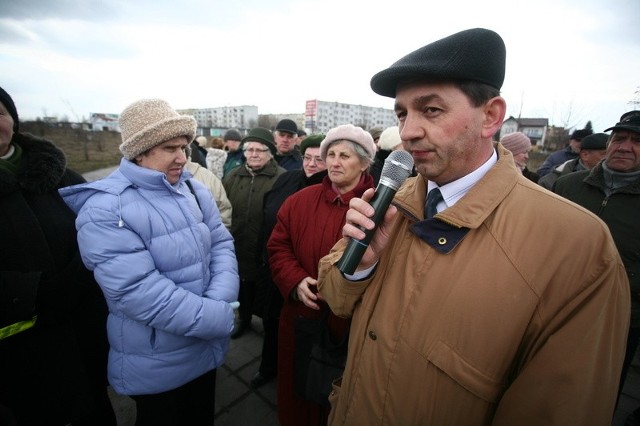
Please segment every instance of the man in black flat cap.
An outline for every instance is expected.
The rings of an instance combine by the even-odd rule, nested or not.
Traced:
[[[622,390],[628,369],[633,359],[640,341],[640,178],[640,110],[634,110],[623,114],[617,124],[605,131],[613,130],[606,147],[605,159],[590,170],[582,171],[559,177],[553,190],[558,194],[582,206],[596,214],[608,225],[625,266],[629,280],[631,296],[631,321],[627,339],[626,352],[621,377],[619,392]],[[633,420],[626,424],[640,424],[640,408],[633,413]]]
[[[566,162],[566,161],[578,158],[581,147],[581,141],[586,137],[594,133],[589,129],[580,129],[574,131],[571,135],[568,143],[563,149],[556,151],[550,154],[536,172],[541,177],[543,177],[550,173],[558,166]]]
[[[559,177],[578,171],[586,170],[590,170],[605,157],[608,135],[604,133],[597,133],[586,136],[579,142],[578,155],[576,158],[565,161],[537,181],[538,184],[547,189],[552,190],[555,183]]]
[[[296,143],[298,136],[298,131],[297,124],[292,120],[288,119],[284,119],[279,121],[273,134],[277,150],[275,157],[277,164],[287,170],[298,170],[302,169],[302,157],[299,150],[295,149]]]
[[[592,214],[547,192],[520,174],[509,151],[491,139],[502,124],[507,104],[499,94],[504,77],[506,51],[501,37],[493,31],[478,28],[459,32],[414,51],[371,78],[371,88],[378,94],[394,98],[403,148],[412,154],[419,176],[408,179],[400,188],[353,275],[344,275],[336,266],[350,238],[363,239],[362,228],[373,229],[372,189],[351,200],[342,239],[320,263],[319,291],[336,315],[352,319],[347,365],[342,380],[334,384],[329,423],[333,425],[386,424],[409,425],[603,425],[611,422],[622,361],[629,313],[628,280],[608,228]],[[589,235],[590,239],[568,238],[578,235]]]

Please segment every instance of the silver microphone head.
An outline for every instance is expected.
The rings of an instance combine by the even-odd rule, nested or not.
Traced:
[[[414,163],[412,156],[409,152],[402,150],[392,151],[386,159],[383,166],[379,183],[397,190],[407,178],[408,178],[412,171]]]

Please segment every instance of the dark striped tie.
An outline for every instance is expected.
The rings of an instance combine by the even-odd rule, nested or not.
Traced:
[[[425,214],[426,218],[430,218],[434,216],[437,212],[437,206],[443,199],[441,192],[438,188],[434,188],[428,193],[425,208]]]

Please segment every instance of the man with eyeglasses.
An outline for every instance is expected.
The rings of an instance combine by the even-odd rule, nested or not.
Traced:
[[[584,207],[600,217],[608,226],[621,257],[629,280],[631,295],[631,320],[627,340],[625,357],[622,369],[618,397],[624,385],[625,379],[640,340],[640,237],[640,175],[640,109],[624,113],[617,124],[605,131],[613,130],[609,138],[606,149],[605,159],[589,170],[575,172],[559,178],[556,182],[554,189],[556,193]],[[627,424],[640,424],[640,408],[633,412]]]
[[[298,170],[302,168],[302,157],[299,151],[295,148],[298,136],[298,131],[297,124],[293,121],[289,119],[284,119],[279,121],[274,132],[274,136],[277,152],[275,156],[276,160],[279,165],[287,170]]]
[[[232,205],[232,220],[231,233],[234,237],[240,277],[239,312],[239,317],[231,337],[233,339],[240,337],[251,324],[252,315],[254,311],[253,302],[255,295],[255,284],[258,277],[258,264],[259,236],[263,222],[263,197],[272,187],[277,178],[286,171],[275,162],[276,149],[272,133],[268,129],[260,128],[254,128],[242,140],[241,148],[245,157],[245,164],[234,169],[223,178],[223,186]]]

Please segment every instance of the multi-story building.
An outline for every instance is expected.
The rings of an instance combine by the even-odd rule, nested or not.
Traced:
[[[185,109],[176,111],[180,114],[190,115],[194,117],[198,124],[198,134],[208,136],[217,136],[227,129],[236,128],[234,129],[245,130],[258,126],[258,106],[243,105],[241,106],[234,106],[194,109]]]
[[[395,112],[389,109],[342,103],[316,100],[307,100],[306,102],[304,127],[313,133],[322,132],[326,133],[330,129],[343,124],[351,124],[361,127],[366,130],[369,130],[376,127],[385,128],[397,125],[397,120]]]

